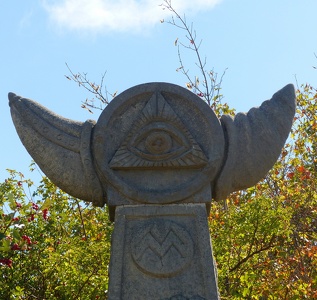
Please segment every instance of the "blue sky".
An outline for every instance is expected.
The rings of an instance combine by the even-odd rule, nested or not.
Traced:
[[[162,0],[28,0],[1,0],[0,5],[0,65],[1,129],[2,144],[0,155],[0,181],[6,177],[6,168],[20,170],[28,177],[35,177],[27,171],[31,159],[22,145],[12,124],[6,93],[10,91],[37,101],[62,116],[81,121],[98,118],[98,112],[92,115],[81,108],[81,102],[90,95],[64,77],[70,74],[65,64],[66,62],[74,72],[86,72],[91,80],[98,83],[103,73],[107,72],[105,80],[108,90],[121,92],[137,84],[154,81],[165,81],[185,86],[187,81],[185,77],[175,70],[179,67],[177,48],[173,45],[176,38],[185,41],[184,32],[160,20],[170,20],[169,15],[158,6]],[[299,84],[308,82],[315,86],[317,71],[312,67],[317,65],[317,60],[314,55],[317,51],[317,0],[196,0],[172,0],[172,4],[181,15],[185,14],[188,22],[192,22],[197,33],[197,40],[203,39],[200,50],[203,57],[207,56],[207,67],[221,73],[227,69],[222,86],[225,102],[239,111],[246,111],[253,106],[258,106],[275,92],[288,83],[295,83],[295,75]],[[194,58],[190,52],[183,49],[182,56],[186,66],[192,71],[192,75],[198,74]]]

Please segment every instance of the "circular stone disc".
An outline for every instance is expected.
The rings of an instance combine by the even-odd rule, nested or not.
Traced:
[[[121,194],[134,202],[145,203],[171,203],[180,201],[191,196],[207,184],[211,183],[218,173],[224,158],[224,135],[220,122],[208,105],[193,93],[179,86],[166,83],[147,83],[130,88],[116,97],[101,114],[95,127],[92,141],[95,164],[103,184],[109,184]]]
[[[194,243],[188,231],[177,223],[166,220],[156,220],[151,222],[146,223],[132,236],[131,245],[131,254],[134,262],[141,271],[155,277],[172,277],[183,271],[191,262],[194,256]]]

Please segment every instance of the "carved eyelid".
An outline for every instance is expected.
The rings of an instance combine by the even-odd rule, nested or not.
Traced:
[[[190,145],[184,134],[172,125],[167,123],[157,122],[153,122],[143,127],[140,132],[139,132],[132,137],[129,143],[128,148],[129,150],[142,158],[150,160],[155,160],[170,159],[180,155],[189,150]],[[171,138],[172,142],[172,148],[170,152],[165,152],[161,154],[156,153],[152,153],[149,151],[141,151],[143,150],[137,147],[143,142],[153,133],[159,133],[161,132],[167,134]]]
[[[173,125],[169,124],[165,122],[153,122],[143,127],[138,133],[138,134],[131,138],[130,143],[131,146],[134,145],[144,138],[144,137],[148,132],[156,130],[157,131],[164,131],[168,133],[168,134],[172,134],[175,139],[180,143],[182,142],[187,144],[187,147],[189,144],[187,140],[180,130],[179,130]]]
[[[129,148],[130,151],[142,159],[150,160],[154,161],[167,160],[173,159],[183,154],[189,150],[189,145],[186,140],[182,135],[181,139],[175,132],[169,130],[163,129],[158,129],[152,128],[154,129],[148,129],[142,133],[136,138],[134,142]],[[166,143],[171,143],[165,150],[155,152],[150,150],[145,146],[147,138],[155,135],[162,136]]]

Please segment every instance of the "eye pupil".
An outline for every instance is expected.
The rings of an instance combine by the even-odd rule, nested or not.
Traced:
[[[166,153],[170,151],[172,147],[172,139],[170,135],[165,132],[153,132],[148,135],[148,136],[145,141],[145,146],[148,151],[153,154],[161,154]]]

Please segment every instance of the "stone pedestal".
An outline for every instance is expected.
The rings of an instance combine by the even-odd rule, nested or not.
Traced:
[[[117,207],[115,215],[115,227],[112,239],[112,244],[110,268],[109,300],[177,300],[194,300],[203,299],[214,300],[219,299],[218,295],[216,270],[213,259],[205,205],[201,204],[160,205],[132,205]]]
[[[13,120],[22,142],[44,173],[58,186],[71,195],[99,206],[108,205],[111,220],[115,219],[110,274],[109,300],[181,300],[218,299],[217,282],[207,222],[206,207],[210,207],[211,200],[223,200],[232,192],[250,187],[264,177],[277,159],[290,131],[295,111],[296,98],[293,85],[288,85],[273,95],[272,99],[264,102],[260,107],[251,109],[247,114],[239,113],[234,118],[224,114],[220,120],[206,103],[191,91],[169,83],[154,82],[135,86],[115,97],[102,113],[97,121],[76,122],[56,115],[32,100],[9,93],[9,101]]]

